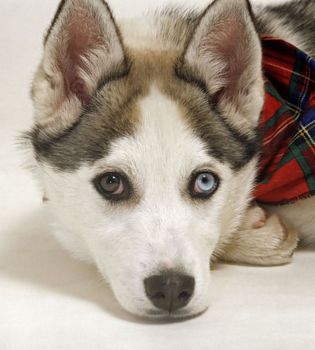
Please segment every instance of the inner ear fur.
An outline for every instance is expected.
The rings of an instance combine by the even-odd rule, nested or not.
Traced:
[[[63,125],[68,124],[71,116],[76,115],[89,104],[91,98],[96,91],[101,81],[108,76],[113,75],[126,67],[126,57],[120,33],[107,3],[102,0],[67,0],[61,2],[45,38],[43,59],[33,81],[32,95],[35,106],[37,123],[50,124],[57,121]]]
[[[249,2],[245,0],[215,0],[204,12],[190,40],[177,68],[179,74],[187,79],[201,82],[210,96],[213,104],[234,124],[250,129],[257,124],[263,104],[264,94],[262,72],[262,53],[260,39],[255,27]]]

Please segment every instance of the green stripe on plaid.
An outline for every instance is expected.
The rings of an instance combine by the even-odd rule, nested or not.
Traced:
[[[273,204],[282,204],[291,203],[299,199],[306,198],[315,194],[315,61],[305,53],[285,41],[270,37],[264,37],[262,41],[264,57],[263,61],[266,81],[265,86],[266,95],[264,111],[262,115],[261,125],[263,126],[263,144],[259,175],[255,195],[257,201]]]

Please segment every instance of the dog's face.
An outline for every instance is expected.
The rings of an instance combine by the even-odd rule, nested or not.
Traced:
[[[67,0],[62,3],[46,38],[44,57],[33,83],[33,96],[36,113],[36,124],[31,134],[39,171],[50,206],[57,220],[56,235],[66,248],[79,258],[96,263],[103,276],[108,280],[120,304],[134,314],[155,317],[183,317],[198,314],[207,308],[209,301],[210,274],[209,267],[211,256],[218,247],[238,226],[248,203],[255,176],[257,145],[256,127],[263,101],[261,70],[261,50],[246,1],[218,0],[186,29],[186,42],[166,50],[157,47],[136,49],[125,43],[106,4],[99,0]],[[161,21],[158,31],[165,41],[172,41],[172,35],[166,38],[167,21]]]

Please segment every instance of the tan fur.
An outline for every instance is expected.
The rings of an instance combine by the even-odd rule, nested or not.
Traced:
[[[115,133],[120,136],[132,134],[139,124],[137,101],[148,94],[151,86],[156,85],[158,89],[177,103],[187,126],[193,129],[199,135],[203,133],[206,125],[210,128],[216,117],[209,112],[208,97],[198,86],[186,82],[177,75],[187,76],[192,73],[197,77],[205,77],[209,94],[215,94],[225,84],[224,61],[217,59],[230,50],[234,51],[235,47],[224,46],[214,37],[223,32],[212,27],[213,20],[217,26],[230,20],[228,28],[237,27],[236,18],[228,19],[220,12],[223,17],[219,22],[215,6],[207,18],[206,13],[199,19],[173,21],[172,17],[166,15],[156,22],[155,41],[153,45],[149,35],[145,41],[146,33],[139,32],[134,41],[128,38],[128,24],[122,25],[123,43],[115,23],[109,20],[106,27],[102,21],[99,27],[105,31],[91,33],[91,40],[95,44],[83,58],[85,68],[80,70],[79,75],[86,84],[89,93],[95,97],[94,111],[87,111],[87,117],[100,116],[95,126],[104,130],[103,137],[110,141]],[[262,210],[257,207],[249,208],[240,227],[227,227],[217,247],[215,256],[229,261],[265,265],[281,264],[289,262],[297,243],[297,236],[294,229],[288,229],[286,220],[283,224],[276,215],[270,216],[265,220],[256,213]],[[58,32],[67,30],[64,17],[49,32],[46,43],[44,56],[35,76],[32,91],[32,96],[35,107],[35,119],[39,134],[44,139],[49,135],[57,136],[74,124],[85,110],[78,98],[70,96],[62,76],[62,68],[57,64],[63,54],[62,47],[64,43],[58,38]],[[249,16],[244,7],[245,1],[221,0],[220,6],[232,7],[247,25],[243,33],[222,33],[229,36],[234,35],[240,52],[244,51],[246,46],[254,47],[255,55],[240,61],[244,66],[234,65],[234,75],[241,75],[241,79],[232,86],[233,90],[240,90],[240,94],[229,98],[219,105],[222,114],[232,126],[250,136],[253,132],[253,126],[257,125],[259,113],[263,103],[263,83],[261,71],[261,53],[259,42]],[[218,122],[214,127],[218,139],[222,139],[224,132]],[[118,75],[118,79],[102,86],[102,78]],[[235,157],[243,151],[241,144],[235,144],[233,150]],[[237,194],[231,194],[231,201],[237,207],[239,199]],[[256,161],[252,162],[250,176],[254,176]],[[237,42],[238,36],[244,36],[244,43]],[[100,41],[100,35],[107,34],[106,41]],[[108,106],[107,116],[101,106]],[[97,2],[92,1],[88,4],[98,7]],[[136,41],[142,43],[137,47],[133,46]],[[108,12],[105,19],[112,19]],[[256,78],[252,81],[248,81],[251,76]],[[241,106],[237,101],[242,98]],[[212,69],[208,69],[210,60]],[[249,70],[241,74],[245,68]]]
[[[230,242],[224,246],[218,247],[215,256],[220,259],[229,262],[256,265],[267,266],[287,264],[291,261],[293,253],[298,243],[298,237],[296,229],[285,222],[280,220],[278,216],[274,214],[268,214],[256,204],[248,209],[241,227],[230,237]]]

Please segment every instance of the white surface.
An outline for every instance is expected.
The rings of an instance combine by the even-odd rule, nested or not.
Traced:
[[[47,26],[57,5],[57,0],[0,0],[0,121],[0,333],[0,350],[61,350],[65,349],[144,350],[220,350],[245,349],[258,350],[310,350],[315,348],[315,252],[298,252],[292,265],[274,268],[261,268],[221,265],[213,272],[213,299],[211,308],[200,317],[180,323],[152,323],[136,319],[122,311],[95,269],[72,260],[59,246],[49,234],[49,230],[41,202],[41,197],[29,173],[21,168],[24,153],[16,150],[15,139],[19,130],[25,130],[31,123],[32,111],[28,93],[32,74],[39,59],[42,33]],[[141,13],[143,4],[150,8],[154,4],[149,1],[111,0],[115,13],[124,16],[134,13]],[[203,0],[199,4],[208,3]]]

